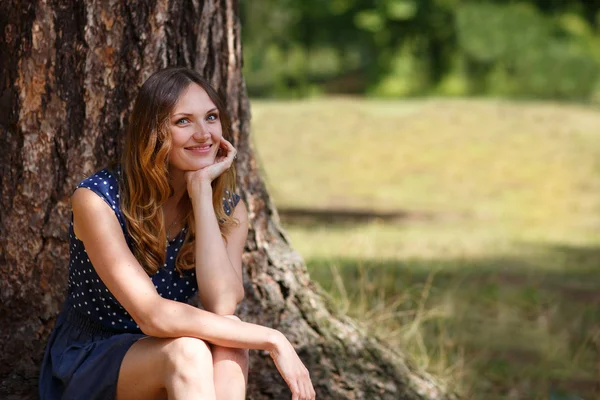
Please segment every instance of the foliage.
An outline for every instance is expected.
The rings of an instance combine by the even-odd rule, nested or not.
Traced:
[[[545,98],[586,99],[591,95],[593,84],[598,78],[598,66],[593,54],[584,47],[580,37],[589,35],[584,21],[573,15],[565,22],[566,28],[572,27],[577,34],[565,35],[553,34],[551,22],[529,4],[519,4],[504,6],[489,4],[473,4],[461,7],[457,14],[457,28],[459,45],[470,62],[479,64],[482,68],[477,71],[486,71],[503,69],[507,74],[498,84],[492,81],[487,86],[494,92]],[[474,76],[472,80],[488,78],[484,76]],[[565,29],[562,33],[569,31]]]
[[[242,15],[246,82],[251,96],[269,96],[296,97],[325,92],[366,94],[391,97],[431,94],[446,95],[501,95],[525,97],[588,100],[600,97],[599,88],[600,37],[597,32],[600,19],[600,3],[581,0],[571,2],[531,0],[527,1],[393,0],[282,0],[255,0],[242,3]]]

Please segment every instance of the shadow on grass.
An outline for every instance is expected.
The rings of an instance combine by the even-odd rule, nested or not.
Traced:
[[[381,211],[369,209],[355,209],[345,208],[335,209],[329,208],[325,209],[282,207],[278,207],[278,213],[280,218],[284,225],[292,225],[308,227],[320,226],[324,224],[333,224],[341,227],[346,226],[377,221],[389,223],[398,223],[406,221],[425,220],[433,220],[437,216],[432,212],[402,211]]]
[[[526,244],[522,256],[516,255],[458,259],[414,259],[410,260],[334,258],[306,260],[312,278],[337,299],[351,316],[364,322],[373,333],[382,335],[394,345],[411,346],[402,339],[403,327],[410,326],[417,317],[416,311],[424,304],[426,310],[442,311],[436,318],[424,318],[419,327],[426,346],[430,348],[432,359],[444,354],[450,365],[460,353],[471,371],[468,386],[469,398],[549,398],[551,393],[568,393],[587,399],[600,398],[600,248],[558,245]],[[375,308],[397,317],[385,321],[385,328],[373,317]],[[429,278],[431,284],[424,295]]]

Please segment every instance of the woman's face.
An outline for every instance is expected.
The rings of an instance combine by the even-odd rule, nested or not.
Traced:
[[[172,145],[169,155],[169,172],[198,170],[214,163],[219,148],[222,135],[222,128],[218,110],[216,106],[203,88],[192,82],[180,97],[169,118],[169,129],[172,140]]]

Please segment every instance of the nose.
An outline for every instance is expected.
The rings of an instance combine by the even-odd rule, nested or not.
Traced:
[[[200,122],[195,125],[195,127],[193,137],[198,140],[206,140],[209,136],[210,138],[210,133],[207,126],[204,124]]]

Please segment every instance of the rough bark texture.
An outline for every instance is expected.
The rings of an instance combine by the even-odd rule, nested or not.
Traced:
[[[410,368],[398,349],[388,349],[376,340],[368,337],[352,320],[337,314],[319,288],[310,282],[303,260],[289,245],[259,173],[249,140],[249,105],[241,72],[240,28],[236,0],[143,0],[132,2],[125,0],[41,0],[37,1],[3,0],[0,4],[0,148],[0,302],[0,398],[36,398],[38,369],[47,337],[65,296],[68,260],[67,226],[70,219],[69,195],[79,181],[103,166],[119,152],[120,138],[138,86],[156,69],[174,65],[189,66],[199,71],[224,93],[233,118],[234,145],[239,148],[238,171],[240,192],[248,207],[252,224],[244,260],[247,298],[241,308],[242,318],[282,330],[292,340],[309,369],[320,399],[390,399],[453,398],[431,377]],[[289,391],[266,353],[252,353],[249,399],[289,399]]]

